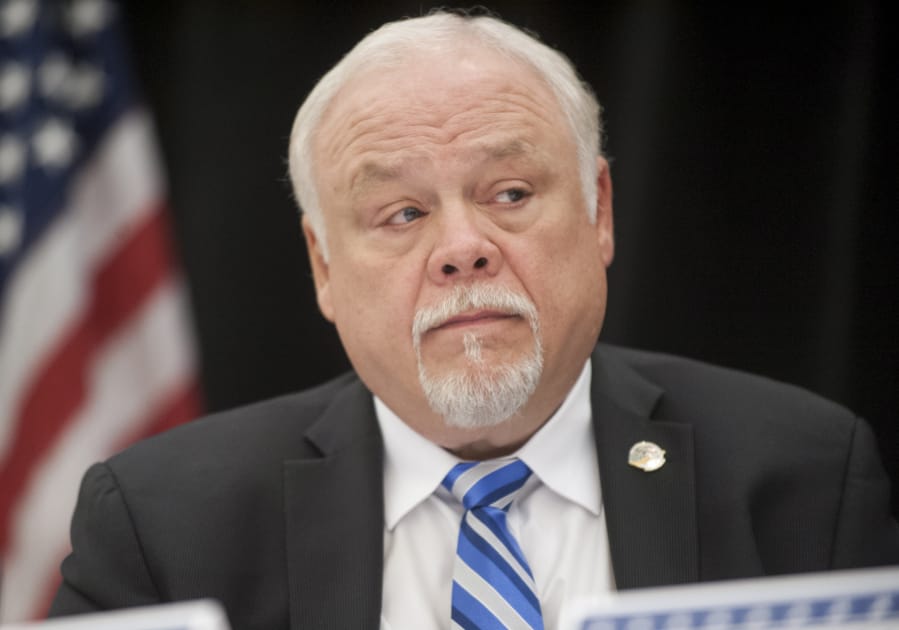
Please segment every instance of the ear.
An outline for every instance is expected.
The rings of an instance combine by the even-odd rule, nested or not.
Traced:
[[[306,214],[302,218],[302,228],[306,243],[316,291],[318,305],[321,312],[328,321],[334,323],[334,311],[330,293],[330,281],[329,266],[322,250],[322,245]]]
[[[600,156],[596,159],[598,164],[597,177],[597,191],[596,228],[602,260],[606,267],[610,266],[614,257],[614,231],[612,201],[612,183],[609,164],[604,157]]]

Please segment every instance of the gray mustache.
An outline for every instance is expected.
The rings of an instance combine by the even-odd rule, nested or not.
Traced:
[[[421,337],[429,330],[439,326],[456,316],[472,310],[485,309],[495,310],[506,314],[521,316],[527,320],[536,333],[538,320],[536,307],[528,298],[505,287],[496,285],[479,284],[477,285],[460,285],[455,287],[452,293],[436,304],[419,309],[415,315],[412,328],[413,344],[417,352],[420,345]]]

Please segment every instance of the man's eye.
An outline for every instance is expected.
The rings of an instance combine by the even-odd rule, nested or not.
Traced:
[[[505,190],[496,195],[495,200],[501,203],[517,203],[530,195],[530,193],[520,188],[513,188],[511,189]]]
[[[388,219],[387,223],[395,225],[409,223],[425,215],[424,212],[417,208],[409,206],[402,209],[394,214]]]

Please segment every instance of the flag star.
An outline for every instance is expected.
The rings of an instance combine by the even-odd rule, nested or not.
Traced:
[[[36,162],[41,166],[49,168],[61,168],[67,166],[72,161],[77,145],[77,138],[70,125],[61,119],[49,119],[41,124],[39,129],[35,133],[32,139],[32,143]]]
[[[5,65],[0,72],[0,111],[8,112],[16,109],[24,103],[29,94],[31,82],[31,76],[27,67],[20,63],[12,62]]]
[[[37,70],[40,92],[45,98],[75,109],[80,109],[95,106],[102,100],[106,86],[106,75],[100,68],[90,63],[73,64],[69,57],[59,52],[55,52],[48,55]]]
[[[9,134],[0,139],[0,185],[6,185],[16,180],[21,176],[26,160],[26,148],[23,142],[13,134]]]
[[[94,34],[104,28],[108,23],[112,13],[112,8],[107,0],[76,0],[70,8],[68,16],[68,27],[73,36],[80,37]]]
[[[17,250],[22,240],[24,224],[23,218],[21,212],[14,208],[3,204],[0,208],[0,257],[8,256]]]
[[[69,76],[66,85],[66,99],[71,107],[78,109],[90,107],[99,103],[102,99],[105,87],[105,74],[95,66],[84,64]]]
[[[0,34],[4,37],[15,37],[21,35],[30,29],[33,25],[37,16],[38,4],[36,0],[9,0],[0,6]]]
[[[47,55],[45,59],[38,68],[38,80],[41,94],[49,100],[58,100],[64,97],[68,77],[72,71],[70,62],[67,56],[59,52],[55,52]]]

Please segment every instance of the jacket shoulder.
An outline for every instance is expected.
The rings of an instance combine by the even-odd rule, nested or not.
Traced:
[[[593,360],[610,363],[602,370],[620,370],[629,374],[628,379],[651,384],[657,393],[649,422],[687,424],[692,446],[690,458],[695,475],[695,491],[701,552],[700,575],[705,579],[869,566],[895,562],[899,555],[899,529],[889,514],[889,484],[868,424],[844,407],[804,389],[774,380],[681,357],[605,346],[599,349]],[[672,461],[679,453],[669,452]]]
[[[334,400],[364,387],[354,373],[348,372],[330,381],[310,389],[218,412],[199,418],[137,443],[111,458],[107,463],[113,471],[133,471],[152,467],[158,470],[180,470],[187,466],[194,468],[205,466],[227,470],[229,465],[233,470],[235,457],[241,461],[244,471],[260,459],[269,462],[317,455],[317,449],[303,437],[308,429],[323,415]]]
[[[834,424],[849,431],[858,418],[849,409],[807,389],[759,375],[679,356],[600,344],[597,350],[598,360],[619,363],[662,390],[655,417],[676,420],[681,417],[700,422],[706,417],[713,417],[718,424],[733,421],[752,421],[758,427],[770,422],[780,426],[787,416],[793,426],[807,421],[812,422],[820,431],[822,422]]]

